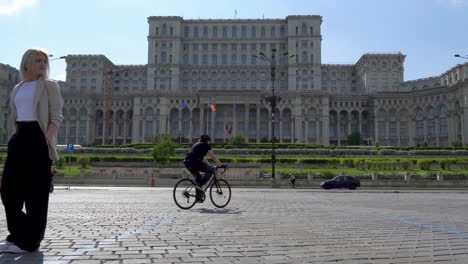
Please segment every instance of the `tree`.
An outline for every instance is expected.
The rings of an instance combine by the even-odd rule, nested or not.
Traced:
[[[160,162],[164,163],[168,161],[171,156],[174,156],[175,152],[176,144],[171,140],[173,139],[167,139],[155,145],[154,149],[153,150],[153,158],[156,162]]]
[[[361,145],[362,141],[362,137],[360,132],[356,131],[354,132],[352,132],[349,136],[348,134],[347,140],[347,144],[350,145]]]
[[[229,139],[228,144],[230,144],[236,147],[237,148],[244,148],[246,146],[245,139],[244,137],[239,134],[236,134]]]
[[[163,133],[159,134],[156,134],[153,139],[153,143],[158,144],[164,141],[171,140],[172,142],[172,137],[168,134]]]

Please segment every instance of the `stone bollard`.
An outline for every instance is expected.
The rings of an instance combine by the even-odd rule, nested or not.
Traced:
[[[444,179],[444,177],[440,171],[437,173],[437,181],[442,182]]]
[[[378,176],[377,172],[373,172],[372,175],[372,180],[373,182],[377,182],[378,180]]]
[[[411,174],[410,176],[409,172],[405,172],[404,177],[405,182],[410,183],[411,181]]]
[[[309,173],[307,175],[309,185],[310,184],[312,184],[314,180],[314,175]]]

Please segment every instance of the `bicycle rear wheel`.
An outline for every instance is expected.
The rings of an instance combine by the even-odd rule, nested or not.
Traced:
[[[226,180],[222,179],[217,179],[219,180],[214,181],[210,187],[210,198],[212,202],[216,207],[221,208],[227,206],[230,201],[231,197],[231,190],[230,186]]]
[[[186,210],[191,208],[195,205],[196,201],[196,190],[195,183],[190,179],[183,179],[179,181],[178,181],[173,190],[173,198],[177,206],[182,209]]]

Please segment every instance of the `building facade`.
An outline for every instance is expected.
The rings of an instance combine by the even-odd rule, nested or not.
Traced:
[[[438,76],[404,82],[404,55],[400,53],[388,54],[364,54],[354,65],[321,64],[322,16],[289,16],[284,19],[204,19],[188,20],[181,17],[148,17],[148,60],[146,65],[116,65],[103,55],[66,55],[67,69],[66,82],[60,84],[65,102],[64,113],[65,119],[59,132],[59,143],[73,142],[79,144],[118,144],[151,142],[156,134],[166,133],[185,142],[198,138],[200,134],[208,133],[215,142],[226,142],[233,134],[241,134],[249,142],[268,142],[273,138],[272,121],[272,110],[266,98],[271,95],[273,85],[280,100],[275,110],[274,135],[277,142],[295,142],[326,145],[344,145],[352,132],[361,132],[364,145],[378,141],[383,145],[406,146],[424,145],[445,146],[457,141],[468,145],[468,63],[457,65]],[[275,82],[270,80],[274,68]]]

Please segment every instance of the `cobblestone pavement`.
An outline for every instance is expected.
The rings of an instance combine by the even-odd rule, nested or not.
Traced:
[[[168,188],[75,188],[71,190],[58,190],[51,194],[48,227],[40,252],[20,255],[0,253],[0,263],[156,263],[389,263],[468,263],[468,211],[466,207],[467,192],[459,191],[347,191],[302,190],[298,189],[233,189],[233,199],[225,209],[216,209],[209,200],[186,211],[177,208],[172,199],[172,191]],[[4,212],[1,208],[0,219],[0,238],[7,235]]]

